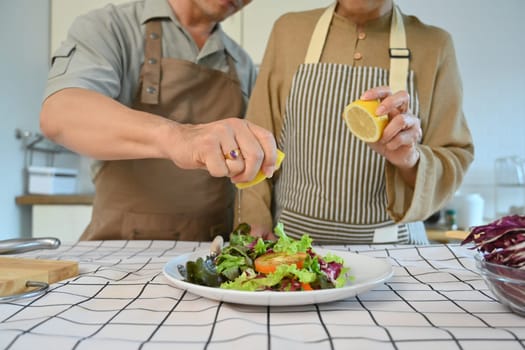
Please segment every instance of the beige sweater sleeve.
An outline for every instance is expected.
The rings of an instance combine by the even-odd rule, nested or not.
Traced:
[[[436,57],[435,69],[428,71],[420,70],[420,85],[418,89],[422,103],[421,118],[423,133],[423,138],[421,143],[418,147],[421,157],[418,165],[416,184],[414,189],[406,185],[401,178],[397,169],[390,164],[386,166],[388,204],[389,215],[396,221],[409,222],[423,220],[444,206],[460,185],[467,170],[473,159],[474,152],[473,141],[462,110],[462,85],[452,40],[449,35],[441,35],[442,43],[435,43],[437,47],[442,47],[441,54]],[[432,78],[425,75],[433,74]]]

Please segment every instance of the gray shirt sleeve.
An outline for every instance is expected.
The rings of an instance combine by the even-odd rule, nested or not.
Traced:
[[[122,30],[117,21],[112,21],[111,16],[116,11],[109,11],[105,8],[93,11],[76,19],[70,29],[66,40],[54,54],[45,92],[45,98],[63,88],[75,87],[89,89],[118,100],[127,105],[132,102],[138,80],[138,71],[131,73],[124,68],[135,60],[135,65],[140,66],[140,61],[135,57],[130,57],[129,45],[124,42],[127,36]]]
[[[117,100],[129,107],[136,96],[140,75],[140,71],[144,58],[144,13],[154,13],[163,17],[163,56],[187,60],[214,69],[225,71],[229,68],[224,54],[229,53],[233,58],[245,100],[247,102],[257,75],[256,67],[246,52],[220,29],[210,37],[203,50],[199,52],[191,38],[180,25],[164,0],[142,2],[138,1],[115,6],[111,5],[90,12],[77,18],[69,30],[67,38],[53,56],[44,97],[45,98],[62,89],[74,87],[90,89]],[[147,6],[157,6],[153,10]]]
[[[165,57],[187,60],[214,69],[225,71],[229,69],[225,53],[232,55],[246,105],[252,91],[257,73],[256,67],[247,53],[219,28],[209,39],[205,47],[200,53],[195,44],[178,22],[166,0],[150,0],[148,1],[135,1],[119,5],[109,5],[78,17],[71,26],[66,39],[53,55],[46,88],[44,94],[44,99],[63,89],[70,88],[83,88],[98,92],[116,100],[127,106],[131,106],[137,93],[140,76],[140,71],[144,58],[144,22],[151,18],[163,18],[163,53]],[[103,163],[97,161],[92,164],[92,176],[94,177]]]

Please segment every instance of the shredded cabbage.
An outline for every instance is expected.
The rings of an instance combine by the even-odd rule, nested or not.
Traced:
[[[472,249],[476,249],[483,254],[485,260],[489,262],[518,268],[525,269],[525,216],[513,215],[509,216],[505,216],[486,225],[478,226],[472,228],[468,236],[463,240],[462,245],[471,243],[475,244]]]

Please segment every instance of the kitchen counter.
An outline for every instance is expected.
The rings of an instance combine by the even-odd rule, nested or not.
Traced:
[[[253,306],[214,301],[175,287],[162,272],[166,263],[175,257],[200,249],[208,249],[210,243],[166,241],[85,241],[63,244],[55,251],[38,251],[20,254],[16,257],[79,261],[79,276],[53,284],[43,296],[0,304],[0,348],[12,350],[25,349],[188,349],[229,350],[234,348],[257,350],[284,349],[320,350],[359,349],[419,349],[432,350],[459,349],[468,350],[523,349],[525,342],[525,318],[513,313],[494,297],[477,270],[472,251],[456,244],[419,246],[400,245],[348,246],[322,246],[329,250],[370,256],[388,262],[393,267],[394,275],[390,280],[356,296],[327,303],[298,306]]]
[[[431,243],[459,243],[465,239],[468,235],[468,231],[456,230],[448,230],[444,228],[430,227],[426,228],[427,237]]]
[[[62,195],[43,195],[29,194],[15,197],[16,204],[21,205],[91,205],[93,201],[94,195],[92,194],[84,194]]]

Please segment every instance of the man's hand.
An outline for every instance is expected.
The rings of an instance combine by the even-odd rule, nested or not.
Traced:
[[[167,155],[177,166],[187,169],[206,169],[214,177],[229,176],[234,183],[251,181],[260,169],[270,178],[273,174],[277,157],[276,143],[272,134],[267,130],[240,118],[229,118],[211,123],[193,125],[172,123],[168,135],[162,147]]]
[[[219,177],[228,176],[235,182],[247,182],[253,179],[261,169],[268,178],[274,174],[277,152],[275,140],[271,132],[245,120],[237,118],[230,118],[204,124],[181,124],[169,119],[145,112],[131,109],[99,93],[79,88],[62,89],[45,100],[41,113],[41,129],[46,137],[76,152],[98,160],[114,160],[156,158],[169,159],[182,169],[206,169],[212,176]]]

